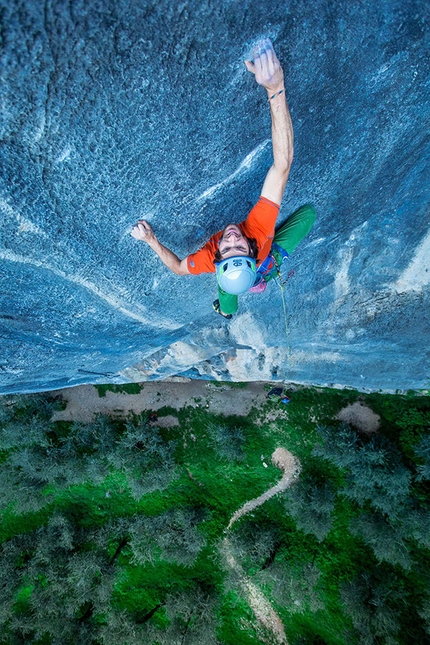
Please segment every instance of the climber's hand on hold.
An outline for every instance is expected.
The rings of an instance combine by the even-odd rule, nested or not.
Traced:
[[[131,234],[135,239],[143,241],[151,245],[156,239],[155,235],[152,228],[148,222],[144,220],[139,220],[136,225],[132,229]]]
[[[254,49],[254,61],[244,61],[248,71],[254,74],[256,82],[264,87],[270,93],[276,93],[284,88],[284,76],[282,68],[276,55],[272,44],[270,40],[266,39],[258,43]]]
[[[177,275],[188,275],[190,272],[188,268],[187,258],[181,259],[169,249],[159,242],[148,222],[144,220],[139,220],[132,230],[131,235],[136,239],[146,242],[158,256],[163,263],[174,273]]]

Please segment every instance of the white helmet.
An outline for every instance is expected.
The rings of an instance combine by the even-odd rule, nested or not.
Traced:
[[[216,263],[216,272],[218,283],[221,289],[227,293],[234,295],[238,295],[244,293],[250,289],[254,284],[256,276],[256,263],[254,259],[248,256],[233,256]]]

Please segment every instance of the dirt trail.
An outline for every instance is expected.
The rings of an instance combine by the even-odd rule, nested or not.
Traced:
[[[268,630],[272,633],[279,645],[288,645],[283,624],[278,615],[258,587],[251,581],[233,555],[230,541],[227,536],[223,541],[222,548],[227,564],[239,577],[240,583],[257,620]],[[278,493],[287,489],[299,475],[300,469],[300,463],[290,452],[279,446],[272,455],[272,463],[284,471],[282,478],[277,484],[258,497],[247,502],[233,514],[228,525],[227,530],[242,516],[259,506]]]
[[[259,506],[278,493],[287,489],[300,472],[300,467],[299,463],[290,452],[283,448],[277,448],[272,455],[272,463],[284,471],[284,475],[278,483],[257,498],[247,502],[238,510],[234,514],[230,520],[227,528],[229,529],[237,519]]]

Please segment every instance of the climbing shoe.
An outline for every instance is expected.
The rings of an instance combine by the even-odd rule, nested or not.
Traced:
[[[220,308],[220,304],[218,299],[214,301],[212,306],[213,306],[214,311],[223,317],[230,320],[231,318],[232,320],[232,314],[225,314],[221,312]]]

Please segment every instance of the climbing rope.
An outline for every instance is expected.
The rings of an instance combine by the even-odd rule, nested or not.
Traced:
[[[289,338],[290,330],[288,324],[287,312],[286,307],[285,296],[284,292],[285,288],[285,282],[281,282],[278,278],[276,281],[280,288],[283,307],[284,318],[287,344],[288,356],[290,353],[290,349]]]
[[[289,271],[287,276],[284,280],[281,274],[280,267],[277,262],[273,254],[274,263],[276,268],[277,277],[276,281],[280,288],[283,308],[285,326],[287,345],[287,356],[291,355],[291,349],[289,336],[290,332],[288,321],[287,311],[285,297],[285,286],[288,281],[288,279],[294,275],[294,270]]]

